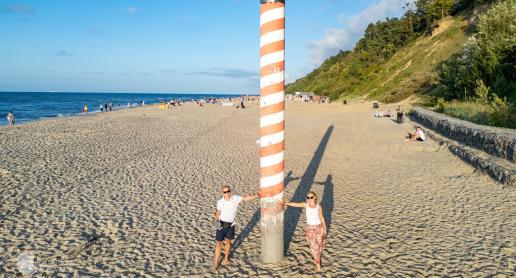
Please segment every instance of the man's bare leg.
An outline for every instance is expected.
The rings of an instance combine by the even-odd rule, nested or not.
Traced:
[[[231,240],[226,239],[225,246],[225,256],[224,261],[225,265],[229,265],[230,262],[229,259],[231,244]]]
[[[217,270],[220,259],[222,246],[222,241],[216,241],[216,246],[215,250],[213,266],[212,265],[212,270],[215,271]]]

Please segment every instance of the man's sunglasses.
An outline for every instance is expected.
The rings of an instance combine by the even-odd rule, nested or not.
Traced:
[[[226,191],[223,191],[224,194],[231,192],[230,190]]]
[[[314,199],[314,196],[307,196],[307,199]]]

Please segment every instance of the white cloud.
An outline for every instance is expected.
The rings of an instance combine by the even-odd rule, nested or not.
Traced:
[[[132,7],[130,7],[127,9],[127,13],[131,15],[137,13],[138,11],[136,8],[131,6]]]
[[[314,65],[319,65],[327,58],[338,53],[339,50],[348,50],[352,49],[356,42],[363,34],[367,26],[371,23],[390,17],[397,17],[401,15],[405,4],[415,0],[377,0],[377,1],[356,15],[349,18],[339,17],[339,21],[346,25],[341,28],[328,28],[323,38],[319,40],[307,42],[306,46],[309,53],[309,62]]]

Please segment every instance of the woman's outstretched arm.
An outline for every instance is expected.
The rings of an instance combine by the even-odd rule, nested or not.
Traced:
[[[255,199],[259,197],[258,193],[257,195],[244,196],[242,199],[243,201],[247,201]]]
[[[284,202],[286,201],[282,202],[285,204],[283,205],[294,207],[306,208],[306,203],[302,203],[290,202]]]

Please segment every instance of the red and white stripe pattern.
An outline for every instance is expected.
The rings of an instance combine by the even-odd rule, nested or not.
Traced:
[[[260,118],[260,191],[262,214],[262,225],[268,225],[283,224],[283,209],[281,201],[284,191],[284,130],[285,126],[284,115],[285,102],[284,87],[285,47],[285,0],[261,0],[260,17]]]

